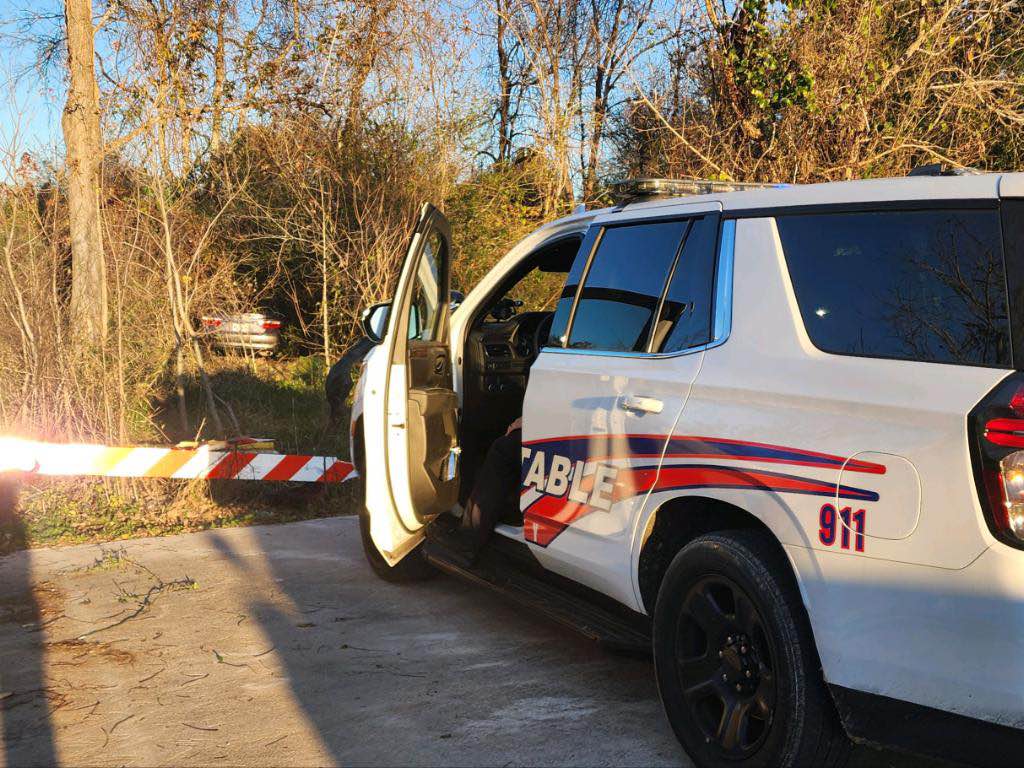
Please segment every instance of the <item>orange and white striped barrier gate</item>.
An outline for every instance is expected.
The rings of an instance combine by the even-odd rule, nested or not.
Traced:
[[[50,476],[90,476],[144,478],[167,478],[188,480],[213,479],[331,483],[343,482],[357,476],[353,464],[335,457],[284,454],[246,450],[247,442],[202,444],[186,447],[123,447],[83,444],[64,444],[40,442],[15,438],[0,438],[0,472],[11,471]]]

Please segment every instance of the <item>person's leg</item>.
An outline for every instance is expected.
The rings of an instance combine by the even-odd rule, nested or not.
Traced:
[[[521,429],[516,429],[494,441],[476,478],[467,507],[467,515],[476,534],[475,539],[478,550],[485,544],[497,523],[502,517],[518,507],[518,493],[521,482]]]

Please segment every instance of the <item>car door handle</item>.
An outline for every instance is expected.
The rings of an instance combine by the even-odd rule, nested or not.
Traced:
[[[619,408],[626,411],[642,413],[660,414],[663,410],[664,406],[664,402],[656,398],[643,396],[621,396],[618,401]]]

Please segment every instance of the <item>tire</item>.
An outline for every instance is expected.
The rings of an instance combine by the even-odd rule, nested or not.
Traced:
[[[329,424],[331,428],[339,428],[347,411],[347,401],[354,384],[352,376],[353,370],[363,359],[374,345],[367,338],[362,338],[349,347],[329,370],[325,380],[325,394],[329,411]]]
[[[678,739],[696,765],[705,768],[724,766],[845,766],[852,747],[839,723],[835,707],[825,687],[810,627],[788,563],[766,535],[756,531],[741,530],[704,535],[692,541],[675,556],[659,589],[653,624],[655,668],[659,691],[667,716]]]
[[[371,537],[369,514],[365,505],[366,462],[365,458],[364,437],[360,419],[351,444],[353,463],[358,473],[364,501],[359,512],[359,524],[362,547],[366,559],[374,573],[383,580],[394,583],[407,583],[426,580],[433,577],[438,572],[424,559],[422,542],[395,565],[390,565],[379,552]]]
[[[394,583],[406,583],[426,580],[436,575],[436,570],[427,562],[422,553],[422,543],[395,565],[390,565],[379,552],[371,538],[369,516],[364,507],[359,516],[360,533],[364,554],[371,568],[378,577],[386,581]]]

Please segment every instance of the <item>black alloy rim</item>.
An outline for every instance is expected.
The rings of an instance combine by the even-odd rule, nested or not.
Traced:
[[[752,600],[731,579],[718,575],[702,577],[689,589],[678,619],[675,652],[679,682],[692,721],[697,725],[707,745],[715,749],[725,758],[738,760],[748,758],[762,746],[771,728],[776,700],[775,655],[762,618]]]

